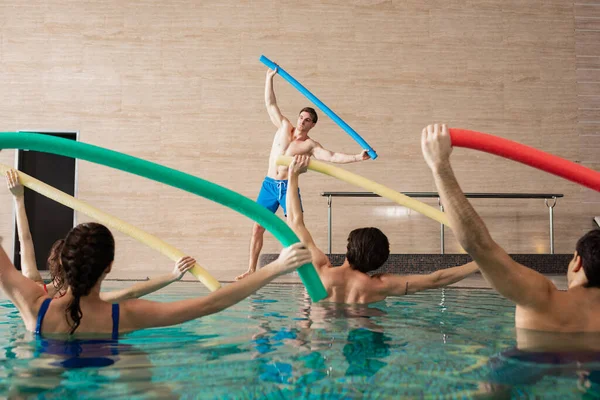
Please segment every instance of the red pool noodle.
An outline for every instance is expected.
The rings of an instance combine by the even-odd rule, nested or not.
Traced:
[[[461,129],[455,129],[451,128],[449,131],[453,146],[469,148],[486,152],[517,161],[575,182],[592,189],[600,192],[600,172],[595,171],[559,157],[513,141],[483,133]]]

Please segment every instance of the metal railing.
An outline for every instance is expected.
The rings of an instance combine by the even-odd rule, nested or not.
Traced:
[[[554,254],[554,219],[553,210],[556,204],[558,198],[564,197],[564,194],[525,193],[465,193],[466,198],[507,199],[544,199],[545,204],[549,211],[550,254]],[[332,253],[332,201],[333,197],[382,197],[377,194],[370,192],[322,192],[320,196],[327,197],[328,213],[328,254]],[[437,198],[440,210],[444,212],[444,209],[437,192],[400,192],[408,197],[421,198]],[[441,223],[440,228],[441,254],[445,254],[445,226]]]

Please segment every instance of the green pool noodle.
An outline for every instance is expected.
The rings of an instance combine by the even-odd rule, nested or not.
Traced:
[[[23,149],[32,150],[80,159],[110,167],[131,173],[187,191],[206,198],[232,209],[252,219],[269,231],[286,247],[298,242],[298,238],[295,234],[282,220],[265,208],[250,199],[224,187],[192,175],[132,156],[89,144],[42,134],[19,132],[0,132],[0,149]],[[299,275],[312,301],[316,302],[327,297],[327,292],[315,269],[312,264],[305,264],[298,269]]]

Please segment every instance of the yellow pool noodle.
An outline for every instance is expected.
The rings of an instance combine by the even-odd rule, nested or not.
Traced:
[[[449,221],[446,215],[438,209],[411,198],[387,187],[358,175],[328,164],[314,160],[309,161],[308,169],[331,176],[377,194],[420,213],[444,225],[449,226]],[[276,163],[282,166],[288,166],[292,162],[293,158],[289,156],[278,156]]]
[[[61,191],[34,178],[26,174],[19,171],[18,173],[19,179],[22,185],[65,206],[82,213],[107,226],[123,233],[158,251],[173,261],[177,261],[182,257],[186,255],[176,248],[156,237],[132,225],[98,209]],[[220,283],[203,268],[196,263],[190,271],[194,276],[210,290],[214,291],[220,288]],[[4,175],[12,168],[4,164],[0,164],[0,172]]]

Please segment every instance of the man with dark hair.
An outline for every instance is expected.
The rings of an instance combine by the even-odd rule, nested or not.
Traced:
[[[315,110],[311,107],[304,107],[301,111],[300,109],[299,115],[303,113],[303,112],[307,112],[315,125],[318,121],[318,116]]]
[[[354,303],[367,304],[383,300],[388,296],[401,296],[425,290],[443,287],[461,280],[477,271],[477,265],[473,262],[461,266],[444,269],[425,275],[400,275],[387,273],[370,276],[366,273],[374,271],[384,264],[390,254],[388,238],[378,228],[363,228],[354,230],[349,234],[345,261],[340,267],[333,267],[329,259],[316,245],[310,233],[305,226],[297,188],[299,175],[306,171],[310,158],[306,156],[295,156],[289,167],[288,175],[287,220],[289,225],[311,252],[313,263],[328,293],[326,300],[339,303]]]
[[[375,270],[385,263],[389,255],[389,242],[385,234],[376,228],[371,227],[367,228],[362,228],[351,231],[348,238],[346,258],[351,266],[356,270],[366,273]]]
[[[422,132],[422,149],[424,157],[433,174],[441,199],[455,236],[461,245],[471,256],[478,265],[484,277],[499,293],[516,304],[515,321],[516,328],[521,328],[525,331],[572,332],[600,332],[600,230],[596,229],[589,232],[577,241],[576,250],[567,270],[568,291],[561,291],[547,278],[541,274],[514,261],[492,238],[482,220],[465,197],[455,178],[450,162],[450,156],[452,149],[450,136],[446,125],[428,125]]]
[[[600,288],[600,229],[593,229],[579,239],[576,245],[576,253],[580,258],[581,262],[581,266],[587,279],[586,287],[591,287]]]
[[[370,159],[366,149],[355,155],[328,151],[319,143],[308,136],[309,131],[314,127],[318,119],[316,111],[310,107],[303,108],[298,115],[297,123],[295,128],[287,118],[283,116],[277,104],[273,88],[273,79],[278,70],[267,70],[265,89],[265,102],[268,113],[272,122],[277,128],[271,150],[267,175],[263,182],[257,201],[261,205],[275,213],[280,205],[286,216],[287,167],[276,166],[276,160],[279,155],[293,156],[302,154],[312,156],[317,160],[335,163],[350,163]],[[254,222],[251,239],[248,271],[235,278],[240,279],[252,273],[256,270],[259,255],[263,245],[264,228],[258,224]]]

